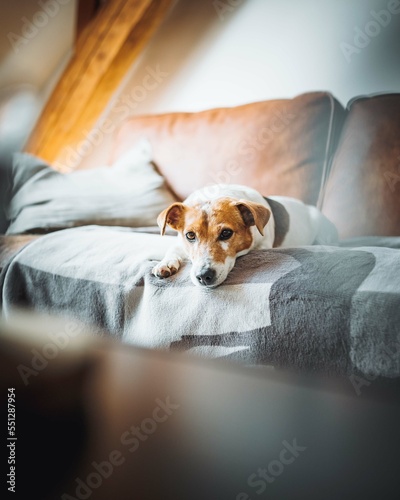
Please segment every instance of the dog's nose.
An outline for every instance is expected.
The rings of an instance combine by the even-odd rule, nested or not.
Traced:
[[[196,276],[197,280],[203,285],[205,286],[209,286],[213,284],[215,280],[216,274],[215,270],[214,270],[210,268],[203,271],[203,270],[199,272]]]

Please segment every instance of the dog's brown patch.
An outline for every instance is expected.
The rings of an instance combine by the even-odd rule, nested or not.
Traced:
[[[250,247],[252,243],[253,239],[250,228],[244,221],[240,213],[233,200],[228,198],[224,198],[211,203],[207,203],[193,207],[187,207],[185,211],[185,216],[183,233],[194,232],[199,245],[196,246],[184,239],[189,255],[193,252],[201,252],[204,247],[207,249],[214,263],[224,263],[227,257],[234,257],[240,252]],[[227,240],[220,240],[220,234],[225,229],[229,229],[233,231],[233,236]]]
[[[171,205],[166,209],[160,213],[157,219],[157,222],[160,228],[162,236],[163,234],[164,236],[166,225],[168,225],[179,232],[182,228],[184,218],[185,204],[178,202]]]
[[[194,206],[188,206],[181,203],[175,203],[161,213],[157,220],[163,235],[167,224],[181,233],[183,237],[183,242],[192,261],[204,253],[215,263],[223,265],[228,257],[235,258],[237,254],[251,247],[253,240],[251,227],[256,226],[259,232],[263,235],[263,229],[271,214],[270,210],[262,205],[244,200],[237,200],[227,197]],[[232,230],[233,236],[225,241],[220,239],[221,232],[226,229]],[[192,231],[196,236],[195,242],[188,241],[185,235]]]

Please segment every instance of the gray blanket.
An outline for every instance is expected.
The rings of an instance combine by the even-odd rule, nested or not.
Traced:
[[[348,375],[354,373],[394,378],[400,376],[400,253],[398,249],[374,246],[347,248],[314,246],[281,250],[257,251],[241,257],[223,285],[211,290],[194,286],[189,277],[190,263],[184,264],[178,275],[162,281],[150,274],[155,259],[161,258],[174,237],[135,233],[125,228],[110,228],[88,226],[60,231],[44,236],[25,247],[4,270],[1,278],[3,311],[7,314],[12,306],[26,306],[45,312],[66,314],[106,331],[125,342],[146,347],[185,351],[203,356],[235,359],[246,364],[265,364],[305,371],[318,371]]]

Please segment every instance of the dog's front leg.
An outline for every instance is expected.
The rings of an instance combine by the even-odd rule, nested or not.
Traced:
[[[186,254],[184,250],[179,244],[170,248],[161,262],[156,265],[152,270],[152,274],[160,278],[167,278],[177,273],[180,267],[182,262],[185,258]]]

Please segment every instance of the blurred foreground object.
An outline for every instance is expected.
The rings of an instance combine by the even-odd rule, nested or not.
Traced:
[[[137,349],[92,336],[78,322],[18,313],[0,324],[1,422],[6,422],[7,388],[15,388],[16,410],[16,494],[13,498],[122,500],[129,499],[195,500],[317,498],[331,499],[344,498],[397,498],[400,406],[397,387],[382,389],[373,382],[364,386],[361,396],[356,396],[350,381],[296,379],[293,375],[242,368],[224,363],[200,362],[190,358]]]

